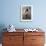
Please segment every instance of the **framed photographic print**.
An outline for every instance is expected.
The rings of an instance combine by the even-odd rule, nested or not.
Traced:
[[[32,15],[33,12],[32,5],[22,5],[21,8],[21,21],[32,21],[33,13]]]

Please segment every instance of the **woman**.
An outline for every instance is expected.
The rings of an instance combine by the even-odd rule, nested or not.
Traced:
[[[25,9],[25,11],[23,15],[23,19],[31,19],[31,12],[29,8]]]

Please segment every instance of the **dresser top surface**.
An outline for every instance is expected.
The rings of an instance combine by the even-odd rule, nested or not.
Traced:
[[[22,32],[28,33],[23,29],[16,29],[16,31],[14,32],[9,32],[10,33]],[[44,33],[44,31],[27,31],[30,33]],[[8,34],[8,30],[7,32]]]

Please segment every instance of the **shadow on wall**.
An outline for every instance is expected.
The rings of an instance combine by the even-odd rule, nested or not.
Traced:
[[[0,43],[2,43],[2,38],[3,34],[1,34],[7,30],[2,30],[7,27],[3,24],[0,24]]]

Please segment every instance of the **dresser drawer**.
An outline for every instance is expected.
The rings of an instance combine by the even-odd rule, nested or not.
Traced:
[[[4,44],[1,46],[15,46],[17,45],[11,44]]]
[[[44,44],[32,44],[32,46],[44,46]]]
[[[8,38],[5,37],[3,41],[3,46],[23,46],[23,39],[20,35],[19,37],[17,36],[15,37],[6,37]]]
[[[8,36],[23,36],[23,32],[4,32],[3,35]]]
[[[32,37],[28,36],[24,36],[24,46],[31,46],[32,42]]]
[[[42,36],[40,35],[44,36],[45,33],[43,32],[26,32],[25,31],[24,36],[32,36],[30,35],[35,36]]]
[[[23,46],[23,44],[21,43],[17,44],[19,43],[15,44],[17,43],[11,44],[7,43],[9,44],[4,44],[1,46]]]
[[[44,36],[32,36],[32,43],[35,44],[43,44],[44,42]]]
[[[3,39],[3,43],[7,43],[6,44],[10,43],[19,42],[23,41],[23,36],[4,36]]]

